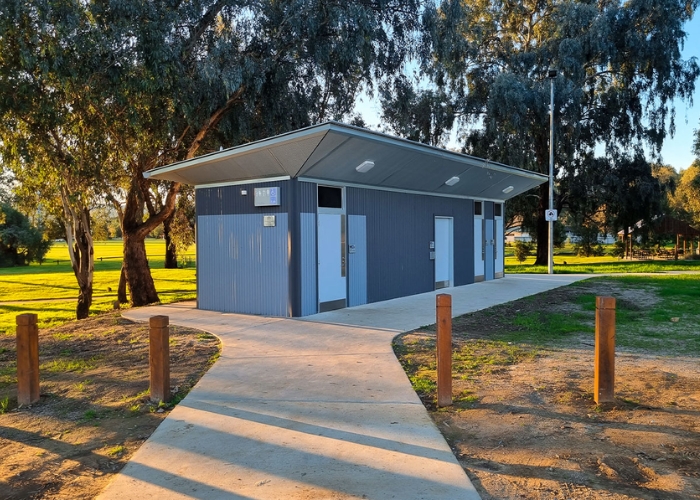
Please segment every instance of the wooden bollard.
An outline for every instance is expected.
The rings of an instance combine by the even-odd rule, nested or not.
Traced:
[[[29,313],[16,316],[17,356],[17,367],[18,401],[18,405],[29,405],[39,401],[40,397],[39,376],[39,360],[37,314]]]
[[[149,361],[150,367],[150,400],[153,402],[167,402],[170,398],[170,379],[169,356],[169,316],[154,316],[149,319],[150,333]]]
[[[616,299],[611,297],[596,297],[595,347],[594,399],[596,403],[614,402],[615,334],[615,317]]]
[[[447,294],[438,294],[436,298],[437,353],[437,403],[439,407],[449,406],[452,405],[452,306],[451,295]]]

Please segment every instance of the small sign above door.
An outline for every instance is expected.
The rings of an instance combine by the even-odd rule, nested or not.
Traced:
[[[265,188],[255,188],[254,195],[254,206],[280,206],[279,187],[267,187]]]

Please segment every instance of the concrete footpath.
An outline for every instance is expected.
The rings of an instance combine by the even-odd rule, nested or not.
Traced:
[[[158,313],[170,316],[170,323],[196,328],[216,334],[223,342],[222,356],[181,403],[168,416],[99,497],[105,499],[180,498],[219,499],[479,499],[478,494],[424,408],[393,353],[390,342],[396,334],[435,322],[435,292],[319,314],[300,320],[259,317],[201,311],[186,303],[130,310],[123,316],[141,322]],[[509,275],[504,279],[440,291],[452,294],[454,316],[569,284],[587,277],[582,275]]]

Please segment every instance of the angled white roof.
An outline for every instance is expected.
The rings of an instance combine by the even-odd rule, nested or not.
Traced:
[[[336,122],[327,122],[270,138],[231,148],[151,170],[144,173],[147,178],[177,181],[195,186],[283,177],[308,179],[443,195],[500,200],[509,199],[547,181],[547,177],[541,174],[458,153]],[[358,172],[355,168],[366,161],[374,162],[374,166],[366,172]],[[454,177],[460,178],[456,184],[449,186],[444,183]]]

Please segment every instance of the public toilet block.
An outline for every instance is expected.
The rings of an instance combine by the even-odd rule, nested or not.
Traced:
[[[197,308],[216,311],[287,317],[297,317],[502,277],[504,272],[504,201],[548,181],[544,175],[339,123],[327,122],[264,140],[228,149],[145,172],[146,177],[187,183],[196,187]]]

